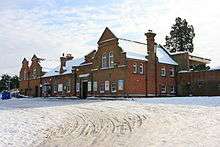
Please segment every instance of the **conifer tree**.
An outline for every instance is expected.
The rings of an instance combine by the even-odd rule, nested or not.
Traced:
[[[166,42],[165,47],[171,51],[169,52],[173,52],[186,51],[193,52],[194,48],[193,42],[193,38],[195,37],[194,29],[192,25],[189,25],[186,19],[179,18],[181,17],[177,17],[175,21],[175,24],[171,27],[170,36],[166,36],[165,38]]]

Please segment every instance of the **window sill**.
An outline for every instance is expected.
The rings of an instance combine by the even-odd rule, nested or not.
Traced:
[[[114,69],[116,67],[103,67],[99,69],[101,69],[101,70]]]

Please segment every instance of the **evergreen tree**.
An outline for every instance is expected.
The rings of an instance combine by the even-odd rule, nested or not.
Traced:
[[[15,89],[19,87],[19,79],[17,75],[16,77],[16,75],[12,77],[6,74],[5,74],[1,76],[0,83],[0,92],[6,90]]]
[[[193,66],[192,69],[194,71],[206,71],[210,70],[210,67],[204,64],[198,64],[200,65]]]
[[[175,21],[175,24],[171,27],[170,36],[166,36],[165,38],[166,42],[165,47],[169,49],[171,53],[172,52],[185,51],[193,52],[194,48],[193,43],[193,39],[195,36],[194,29],[192,25],[188,25],[188,23],[185,18],[183,20],[179,17],[177,17]]]

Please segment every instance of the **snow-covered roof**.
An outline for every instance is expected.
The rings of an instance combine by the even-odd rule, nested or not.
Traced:
[[[147,52],[147,45],[144,43],[133,41],[128,40],[124,39],[125,40],[119,39],[119,45],[123,50],[126,54],[127,58],[142,60],[146,60],[147,62],[146,56],[148,55]],[[168,51],[167,51],[159,45],[157,45],[156,55],[157,55],[160,64],[161,63],[173,65],[178,65],[170,56]]]
[[[61,74],[60,71],[60,65],[49,71],[43,76],[41,77],[49,77],[61,75],[70,74],[72,73],[72,69],[74,66],[78,66],[83,63],[85,62],[84,57],[80,58],[78,58],[70,60],[66,62],[66,66],[62,68],[66,71],[65,72]]]

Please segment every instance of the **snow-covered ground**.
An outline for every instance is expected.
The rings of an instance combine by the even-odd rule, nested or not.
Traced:
[[[29,146],[113,146],[218,146],[220,142],[220,97],[191,97],[185,98],[182,97],[178,98],[150,98],[138,99],[123,101],[119,100],[115,101],[87,100],[71,99],[58,99],[30,98],[4,100],[0,100],[0,146],[14,146],[18,147]]]
[[[155,98],[147,98],[135,99],[134,98],[135,102],[149,104],[167,104],[184,105],[196,105],[212,107],[220,106],[220,96],[207,97],[203,96],[205,97],[171,97]]]

